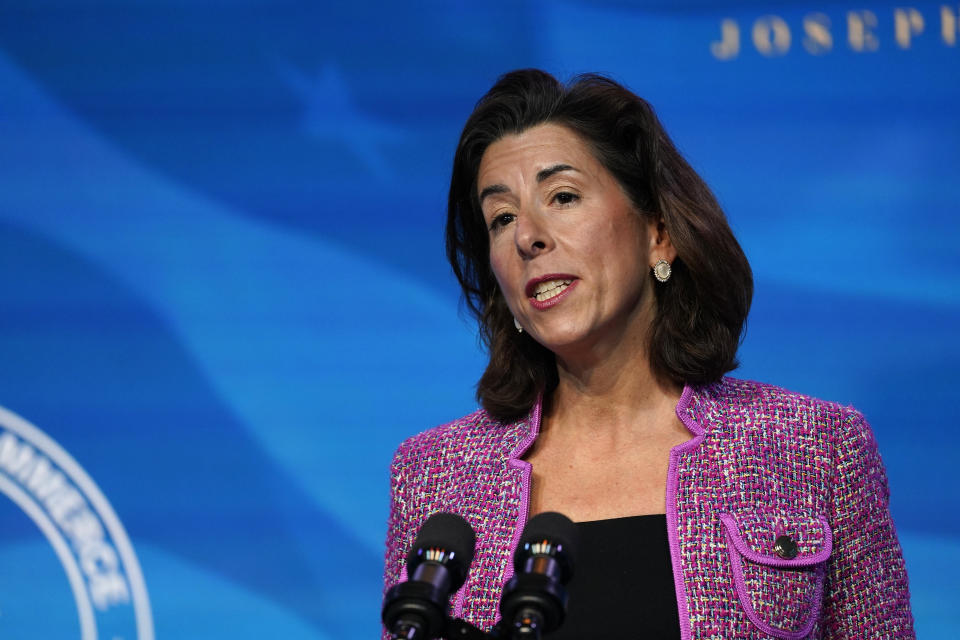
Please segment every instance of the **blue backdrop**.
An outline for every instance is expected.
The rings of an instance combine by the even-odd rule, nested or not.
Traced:
[[[755,270],[757,288],[739,374],[859,407],[872,421],[888,468],[894,514],[906,553],[918,633],[925,638],[950,638],[959,624],[960,503],[954,481],[960,450],[950,435],[957,422],[960,200],[960,4],[812,3],[672,1],[420,3],[354,2],[0,1],[0,407],[0,635],[6,638],[351,638],[377,635],[389,458],[405,436],[469,412],[483,360],[472,324],[458,314],[458,291],[443,258],[441,233],[449,165],[459,131],[477,98],[506,70],[536,65],[564,77],[583,71],[607,72],[653,103],[678,145],[718,194]]]

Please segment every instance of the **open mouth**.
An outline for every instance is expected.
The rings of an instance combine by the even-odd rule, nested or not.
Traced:
[[[535,309],[545,310],[559,303],[578,283],[578,277],[567,274],[548,274],[528,282],[525,292],[530,303]]]
[[[560,295],[571,285],[574,279],[553,279],[538,283],[530,297],[535,299],[539,302],[545,302]]]

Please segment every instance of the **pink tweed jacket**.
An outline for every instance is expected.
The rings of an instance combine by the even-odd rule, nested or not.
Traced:
[[[683,639],[726,640],[734,638],[899,639],[914,638],[905,568],[889,509],[886,477],[870,427],[856,410],[753,382],[725,378],[714,385],[685,389],[675,411],[694,437],[671,450],[667,486],[667,526]],[[512,555],[527,518],[531,468],[522,458],[538,434],[541,408],[537,405],[526,419],[508,425],[492,420],[483,410],[411,438],[399,447],[392,466],[391,510],[388,525],[385,579],[387,587],[405,578],[404,556],[424,519],[436,511],[454,511],[467,519],[477,532],[477,551],[466,583],[452,599],[453,613],[487,630],[496,622],[502,586],[512,575]],[[788,536],[795,544],[776,545],[779,537]]]

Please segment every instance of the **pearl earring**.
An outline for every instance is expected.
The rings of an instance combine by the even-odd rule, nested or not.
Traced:
[[[668,281],[671,276],[672,271],[670,263],[660,258],[653,267],[653,273],[655,277],[659,282],[664,283]]]
[[[515,316],[513,319],[514,325],[518,333],[522,333],[523,332],[523,328],[519,321],[518,321]]]

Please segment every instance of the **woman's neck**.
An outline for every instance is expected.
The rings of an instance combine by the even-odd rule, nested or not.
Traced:
[[[599,359],[558,359],[558,384],[549,401],[547,422],[551,428],[560,431],[576,430],[594,437],[606,433],[614,440],[645,434],[659,430],[668,422],[672,425],[675,408],[683,388],[659,380],[652,370],[645,350],[622,349]]]

